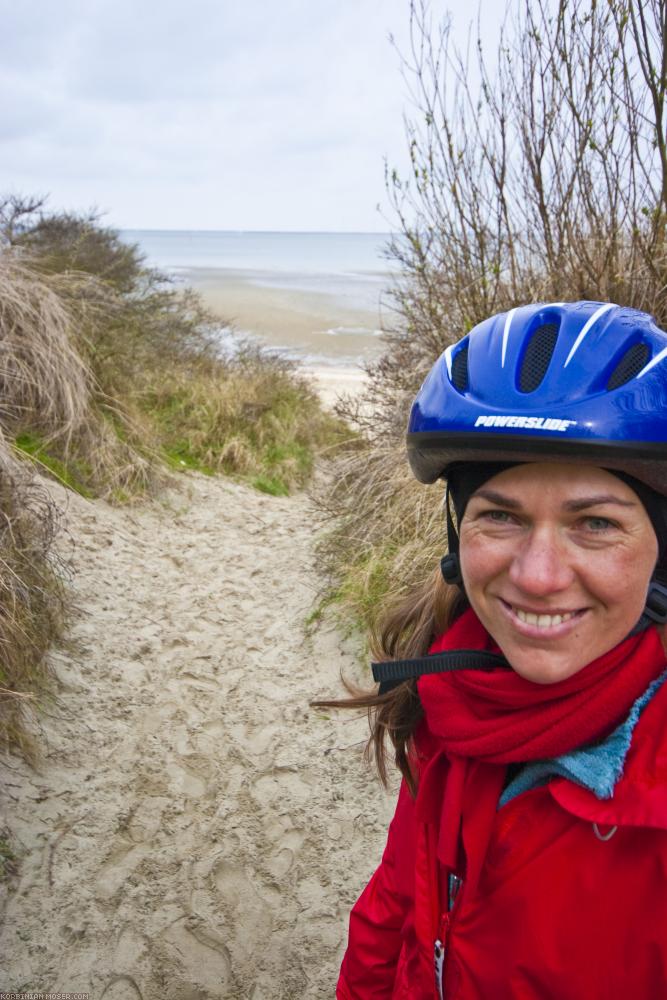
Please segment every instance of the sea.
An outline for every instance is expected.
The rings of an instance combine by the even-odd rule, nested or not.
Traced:
[[[220,319],[220,339],[254,338],[265,345],[307,364],[357,365],[382,353],[382,329],[391,313],[391,289],[394,273],[386,254],[390,233],[291,232],[164,230],[124,230],[122,238],[139,246],[149,264],[167,273],[174,282],[197,289],[207,305]]]

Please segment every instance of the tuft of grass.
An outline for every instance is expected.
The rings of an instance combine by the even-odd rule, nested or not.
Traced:
[[[1,881],[12,875],[16,874],[17,870],[17,858],[11,846],[8,831],[5,829],[0,832],[0,881]]]
[[[392,556],[395,556],[395,548],[391,546],[378,547],[358,558],[350,565],[348,573],[337,591],[337,603],[354,610],[355,616],[371,625],[380,602],[390,587],[391,577]]]
[[[264,475],[260,475],[251,480],[252,484],[258,491],[275,496],[288,496],[290,492],[288,485],[282,480],[276,477],[269,477]]]
[[[71,274],[53,275],[39,273],[38,262],[17,251],[6,248],[0,252],[0,391],[3,401],[0,411],[0,430],[18,442],[17,449],[64,484],[86,495],[113,497],[124,492],[130,495],[155,491],[161,479],[158,464],[151,455],[149,430],[140,426],[130,410],[103,389],[84,347],[91,325],[84,316],[100,291],[100,280]]]
[[[90,466],[79,469],[76,461],[71,460],[67,463],[49,453],[47,442],[37,434],[29,432],[17,435],[13,442],[14,449],[22,457],[31,459],[41,470],[52,475],[63,485],[87,498],[91,498],[93,494],[84,484],[85,480],[90,478]]]
[[[311,493],[327,528],[317,544],[320,559],[329,579],[324,600],[335,604],[338,618],[366,630],[375,628],[387,605],[404,597],[421,583],[437,564],[446,549],[442,492],[426,490],[414,480],[407,465],[403,443],[369,442],[356,440],[353,448],[337,458],[331,475],[322,480]]]
[[[67,442],[87,420],[93,387],[93,374],[75,346],[76,335],[71,315],[62,297],[54,287],[31,270],[18,255],[5,251],[0,254],[0,329],[2,333],[0,355],[0,396],[2,403],[0,418],[4,430],[11,433],[21,429],[29,419],[33,429]]]
[[[209,474],[224,473],[240,477],[264,492],[285,495],[305,485],[311,477],[316,454],[341,442],[350,432],[344,421],[323,410],[318,397],[290,363],[271,354],[246,345],[238,356],[231,358],[208,358],[175,368],[158,381],[148,378],[136,401],[146,419],[152,421],[159,446],[174,468],[192,468]]]

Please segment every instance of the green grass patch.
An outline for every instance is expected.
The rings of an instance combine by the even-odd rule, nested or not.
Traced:
[[[206,475],[212,476],[216,474],[216,470],[200,461],[198,457],[192,453],[189,443],[186,441],[181,441],[169,447],[163,447],[161,452],[168,466],[174,470],[181,471],[191,470],[200,472]]]
[[[89,499],[95,495],[86,485],[86,480],[90,478],[91,472],[90,468],[87,464],[75,460],[65,461],[50,452],[43,438],[33,432],[27,432],[18,435],[13,442],[15,450],[19,455],[30,459],[45,472],[51,475],[63,485]]]
[[[283,481],[276,477],[271,477],[264,475],[260,475],[251,480],[252,485],[261,492],[275,496],[288,496],[290,492],[288,485]]]

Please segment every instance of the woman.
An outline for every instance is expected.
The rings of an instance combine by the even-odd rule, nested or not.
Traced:
[[[381,768],[384,735],[388,733],[404,778],[382,862],[351,913],[349,940],[337,992],[339,1000],[454,998],[458,1000],[579,1000],[667,996],[667,683],[667,662],[661,636],[667,613],[667,499],[667,335],[645,314],[607,304],[584,302],[523,307],[483,322],[439,359],[419,392],[410,417],[408,451],[413,472],[423,483],[446,477],[449,554],[442,560],[442,576],[387,623],[383,647],[389,662],[374,667],[381,693],[366,699],[374,714],[373,740]]]

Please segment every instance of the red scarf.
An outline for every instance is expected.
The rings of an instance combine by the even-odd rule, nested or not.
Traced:
[[[417,683],[427,725],[440,747],[420,775],[417,809],[421,818],[439,825],[438,858],[451,871],[457,871],[461,845],[465,856],[467,884],[477,885],[508,763],[548,759],[605,737],[626,718],[632,704],[664,669],[666,658],[657,629],[653,628],[627,639],[567,679],[551,684],[538,684],[525,679],[512,670],[464,671],[423,676]],[[429,652],[463,649],[499,651],[472,610],[468,610],[433,644]]]

